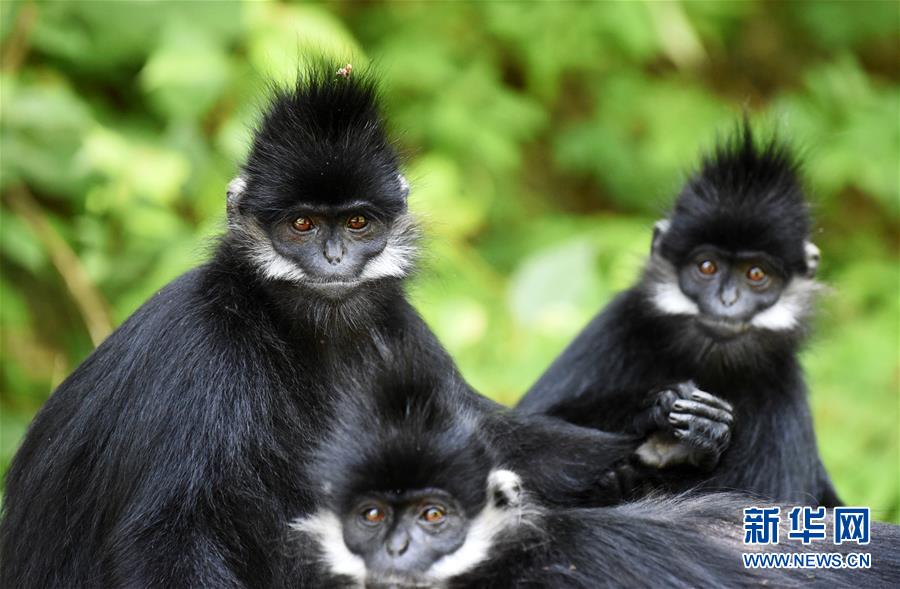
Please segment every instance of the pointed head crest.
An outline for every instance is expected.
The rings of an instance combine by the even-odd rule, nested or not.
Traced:
[[[684,263],[694,248],[702,244],[713,245],[728,251],[758,251],[767,253],[783,263],[785,272],[806,272],[805,244],[810,232],[810,214],[798,174],[800,165],[789,148],[773,138],[761,145],[755,143],[749,124],[745,121],[737,133],[717,146],[712,153],[704,158],[699,171],[690,178],[676,201],[668,229],[659,244],[662,255],[677,265]]]
[[[336,74],[334,65],[318,65],[300,76],[294,87],[273,89],[271,98],[257,127],[249,156],[243,170],[247,195],[240,203],[266,221],[266,213],[286,210],[294,201],[331,206],[362,199],[372,202],[389,215],[398,214],[406,209],[406,191],[398,169],[398,157],[387,135],[379,104],[377,84],[373,78],[354,71],[352,76]]]

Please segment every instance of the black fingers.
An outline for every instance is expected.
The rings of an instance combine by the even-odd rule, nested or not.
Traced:
[[[643,403],[644,409],[635,416],[634,427],[638,435],[649,435],[656,432],[665,432],[675,437],[687,452],[687,461],[706,470],[714,468],[731,441],[731,427],[734,422],[732,405],[725,400],[698,389],[692,381],[684,381],[649,394]]]
[[[677,392],[680,398],[688,398],[695,392],[701,392],[693,381],[686,381],[679,383],[675,384],[672,388]]]
[[[674,436],[684,444],[689,450],[688,461],[696,466],[709,471],[716,466],[722,454],[727,448],[731,439],[730,414],[725,414],[730,418],[728,422],[716,420],[701,416],[684,413],[671,413],[670,422],[675,427]]]
[[[633,466],[626,462],[622,462],[614,466],[608,471],[601,476],[598,482],[598,486],[602,493],[602,497],[606,500],[604,504],[613,505],[631,499],[641,484],[641,478]]]
[[[645,408],[635,416],[633,423],[634,431],[640,435],[644,435],[654,431],[662,430],[667,431],[671,429],[667,424],[668,414],[671,412],[673,404],[680,399],[676,391],[669,389],[665,389],[653,394],[648,395],[643,404]]]
[[[679,392],[676,385],[674,386],[656,390],[645,396],[639,405],[643,409],[648,409],[655,406],[661,405],[667,407],[671,405],[671,403],[680,398],[685,398]]]
[[[672,411],[671,415],[678,413],[683,414],[685,413],[728,424],[733,423],[733,417],[729,409],[722,408],[701,402],[681,399],[672,403]]]
[[[713,406],[728,412],[732,412],[733,408],[731,404],[724,400],[698,389],[694,389],[690,395],[691,399]]]
[[[724,400],[699,390],[692,381],[684,381],[666,387],[650,393],[642,401],[640,405],[642,410],[636,415],[633,423],[636,433],[642,435],[655,431],[666,431],[671,433],[672,425],[669,414],[675,412],[695,414],[715,420],[730,423],[731,405]]]

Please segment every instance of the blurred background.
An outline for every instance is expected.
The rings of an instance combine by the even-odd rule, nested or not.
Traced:
[[[225,186],[246,154],[248,134],[266,94],[266,80],[291,81],[304,58],[319,52],[381,72],[390,121],[407,156],[413,207],[424,218],[429,235],[424,266],[410,291],[415,303],[478,390],[512,405],[597,310],[634,279],[649,247],[651,222],[662,215],[697,158],[747,110],[758,128],[789,136],[804,151],[823,259],[821,277],[834,288],[822,303],[815,335],[804,355],[822,454],[839,491],[848,503],[872,506],[877,518],[900,522],[900,9],[896,2],[443,3],[391,2],[328,2],[312,5],[271,2],[41,2],[5,0],[0,5],[0,122],[2,383],[0,387],[0,467],[4,472],[31,418],[56,385],[116,326],[162,285],[206,257],[210,243],[223,228]]]

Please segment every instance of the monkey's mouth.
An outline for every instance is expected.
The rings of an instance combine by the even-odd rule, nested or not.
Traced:
[[[338,296],[343,295],[352,290],[362,285],[364,281],[358,280],[346,280],[344,281],[307,281],[305,284],[306,287],[324,296]]]
[[[425,588],[435,587],[433,583],[426,580],[397,575],[387,575],[374,578],[371,576],[366,580],[365,589],[402,589]]]
[[[705,315],[697,315],[697,323],[702,331],[714,338],[724,340],[737,338],[748,333],[752,329],[748,322]]]
[[[343,280],[339,281],[311,281],[307,283],[310,286],[316,288],[352,288],[362,284],[362,280]]]

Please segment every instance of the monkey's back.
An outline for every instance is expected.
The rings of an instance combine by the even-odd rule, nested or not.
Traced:
[[[185,274],[162,289],[116,330],[61,384],[35,418],[7,476],[2,532],[3,587],[105,587],[151,580],[154,566],[177,572],[180,563],[196,557],[212,570],[220,569],[223,588],[234,584],[228,569],[239,547],[246,567],[266,579],[265,556],[256,545],[259,536],[272,532],[273,515],[285,509],[282,499],[303,488],[303,481],[279,483],[264,473],[281,466],[283,479],[298,477],[289,448],[271,442],[276,433],[317,428],[280,392],[295,383],[285,382],[289,355],[264,313],[246,302],[255,294],[251,285],[230,278],[214,261]],[[223,516],[223,507],[241,506],[245,521],[230,521]],[[141,545],[154,545],[155,552],[142,556]],[[283,487],[273,494],[273,484]]]

